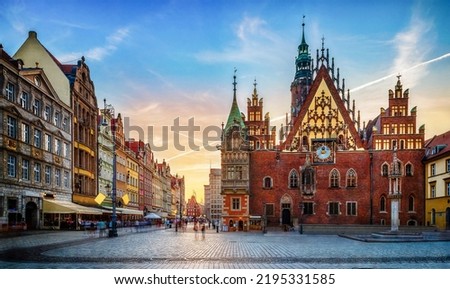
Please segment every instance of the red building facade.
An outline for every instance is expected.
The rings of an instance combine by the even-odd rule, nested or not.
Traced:
[[[280,133],[281,142],[273,148],[241,145],[240,153],[248,153],[249,159],[247,184],[240,184],[242,194],[248,199],[248,215],[238,216],[245,221],[258,215],[269,226],[296,226],[301,223],[319,224],[391,224],[391,198],[399,198],[399,225],[424,225],[424,183],[422,159],[424,155],[424,127],[417,129],[416,124],[417,108],[409,109],[409,90],[403,90],[399,75],[394,89],[387,92],[388,108],[380,110],[380,116],[361,126],[360,113],[355,111],[355,100],[351,101],[349,92],[345,88],[345,81],[340,79],[339,69],[335,70],[334,60],[325,49],[322,41],[322,51],[317,50],[316,61],[311,59],[303,30],[302,41],[299,46],[294,80],[291,84],[291,116]],[[231,127],[226,125],[222,145],[222,193],[224,197],[224,224],[228,222],[225,206],[240,190],[227,179],[227,167],[238,165],[237,152],[227,153],[226,149],[232,135]],[[234,125],[235,129],[245,132],[241,139],[248,145],[252,139],[248,132],[251,123],[247,122],[244,126]],[[396,163],[400,163],[400,174],[392,172]],[[258,138],[272,138],[271,129],[266,129],[266,135]],[[394,174],[398,180],[394,189],[392,179]],[[229,118],[238,114],[231,109]],[[249,107],[257,102],[249,101]]]

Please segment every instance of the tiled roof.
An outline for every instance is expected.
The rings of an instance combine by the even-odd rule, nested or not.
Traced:
[[[434,158],[445,155],[445,154],[450,153],[450,131],[448,131],[444,133],[439,135],[436,135],[430,139],[425,142],[426,153],[425,156],[425,160],[433,159]]]

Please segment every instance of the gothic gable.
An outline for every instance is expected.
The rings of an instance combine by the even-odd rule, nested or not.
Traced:
[[[313,149],[313,140],[326,140],[331,141],[336,144],[338,150],[354,150],[362,148],[362,142],[348,111],[345,107],[344,102],[341,98],[325,66],[321,66],[315,78],[310,91],[289,134],[284,142],[281,146],[282,150],[301,151],[311,151]]]

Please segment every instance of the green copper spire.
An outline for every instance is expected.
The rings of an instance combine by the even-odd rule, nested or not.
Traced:
[[[310,78],[311,76],[311,69],[310,65],[311,61],[311,57],[309,53],[309,46],[306,42],[305,37],[305,29],[304,31],[305,24],[304,20],[305,16],[303,16],[302,31],[302,39],[300,44],[298,47],[298,56],[297,56],[295,61],[296,67],[296,73],[294,79]]]
[[[233,100],[231,108],[225,128],[225,133],[231,127],[235,124],[239,125],[242,129],[245,128],[245,125],[241,115],[241,113],[238,106],[236,98],[236,84],[237,86],[236,79],[236,72],[237,70],[235,68],[233,79],[234,77],[233,88],[234,93],[233,96]]]

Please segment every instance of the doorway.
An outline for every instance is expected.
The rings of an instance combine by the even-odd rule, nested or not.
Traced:
[[[28,202],[26,205],[25,220],[28,229],[37,229],[38,225],[38,220],[37,215],[38,217],[38,212],[36,203],[32,202]]]
[[[282,212],[282,225],[290,225],[291,223],[291,216],[290,209],[284,208]]]

